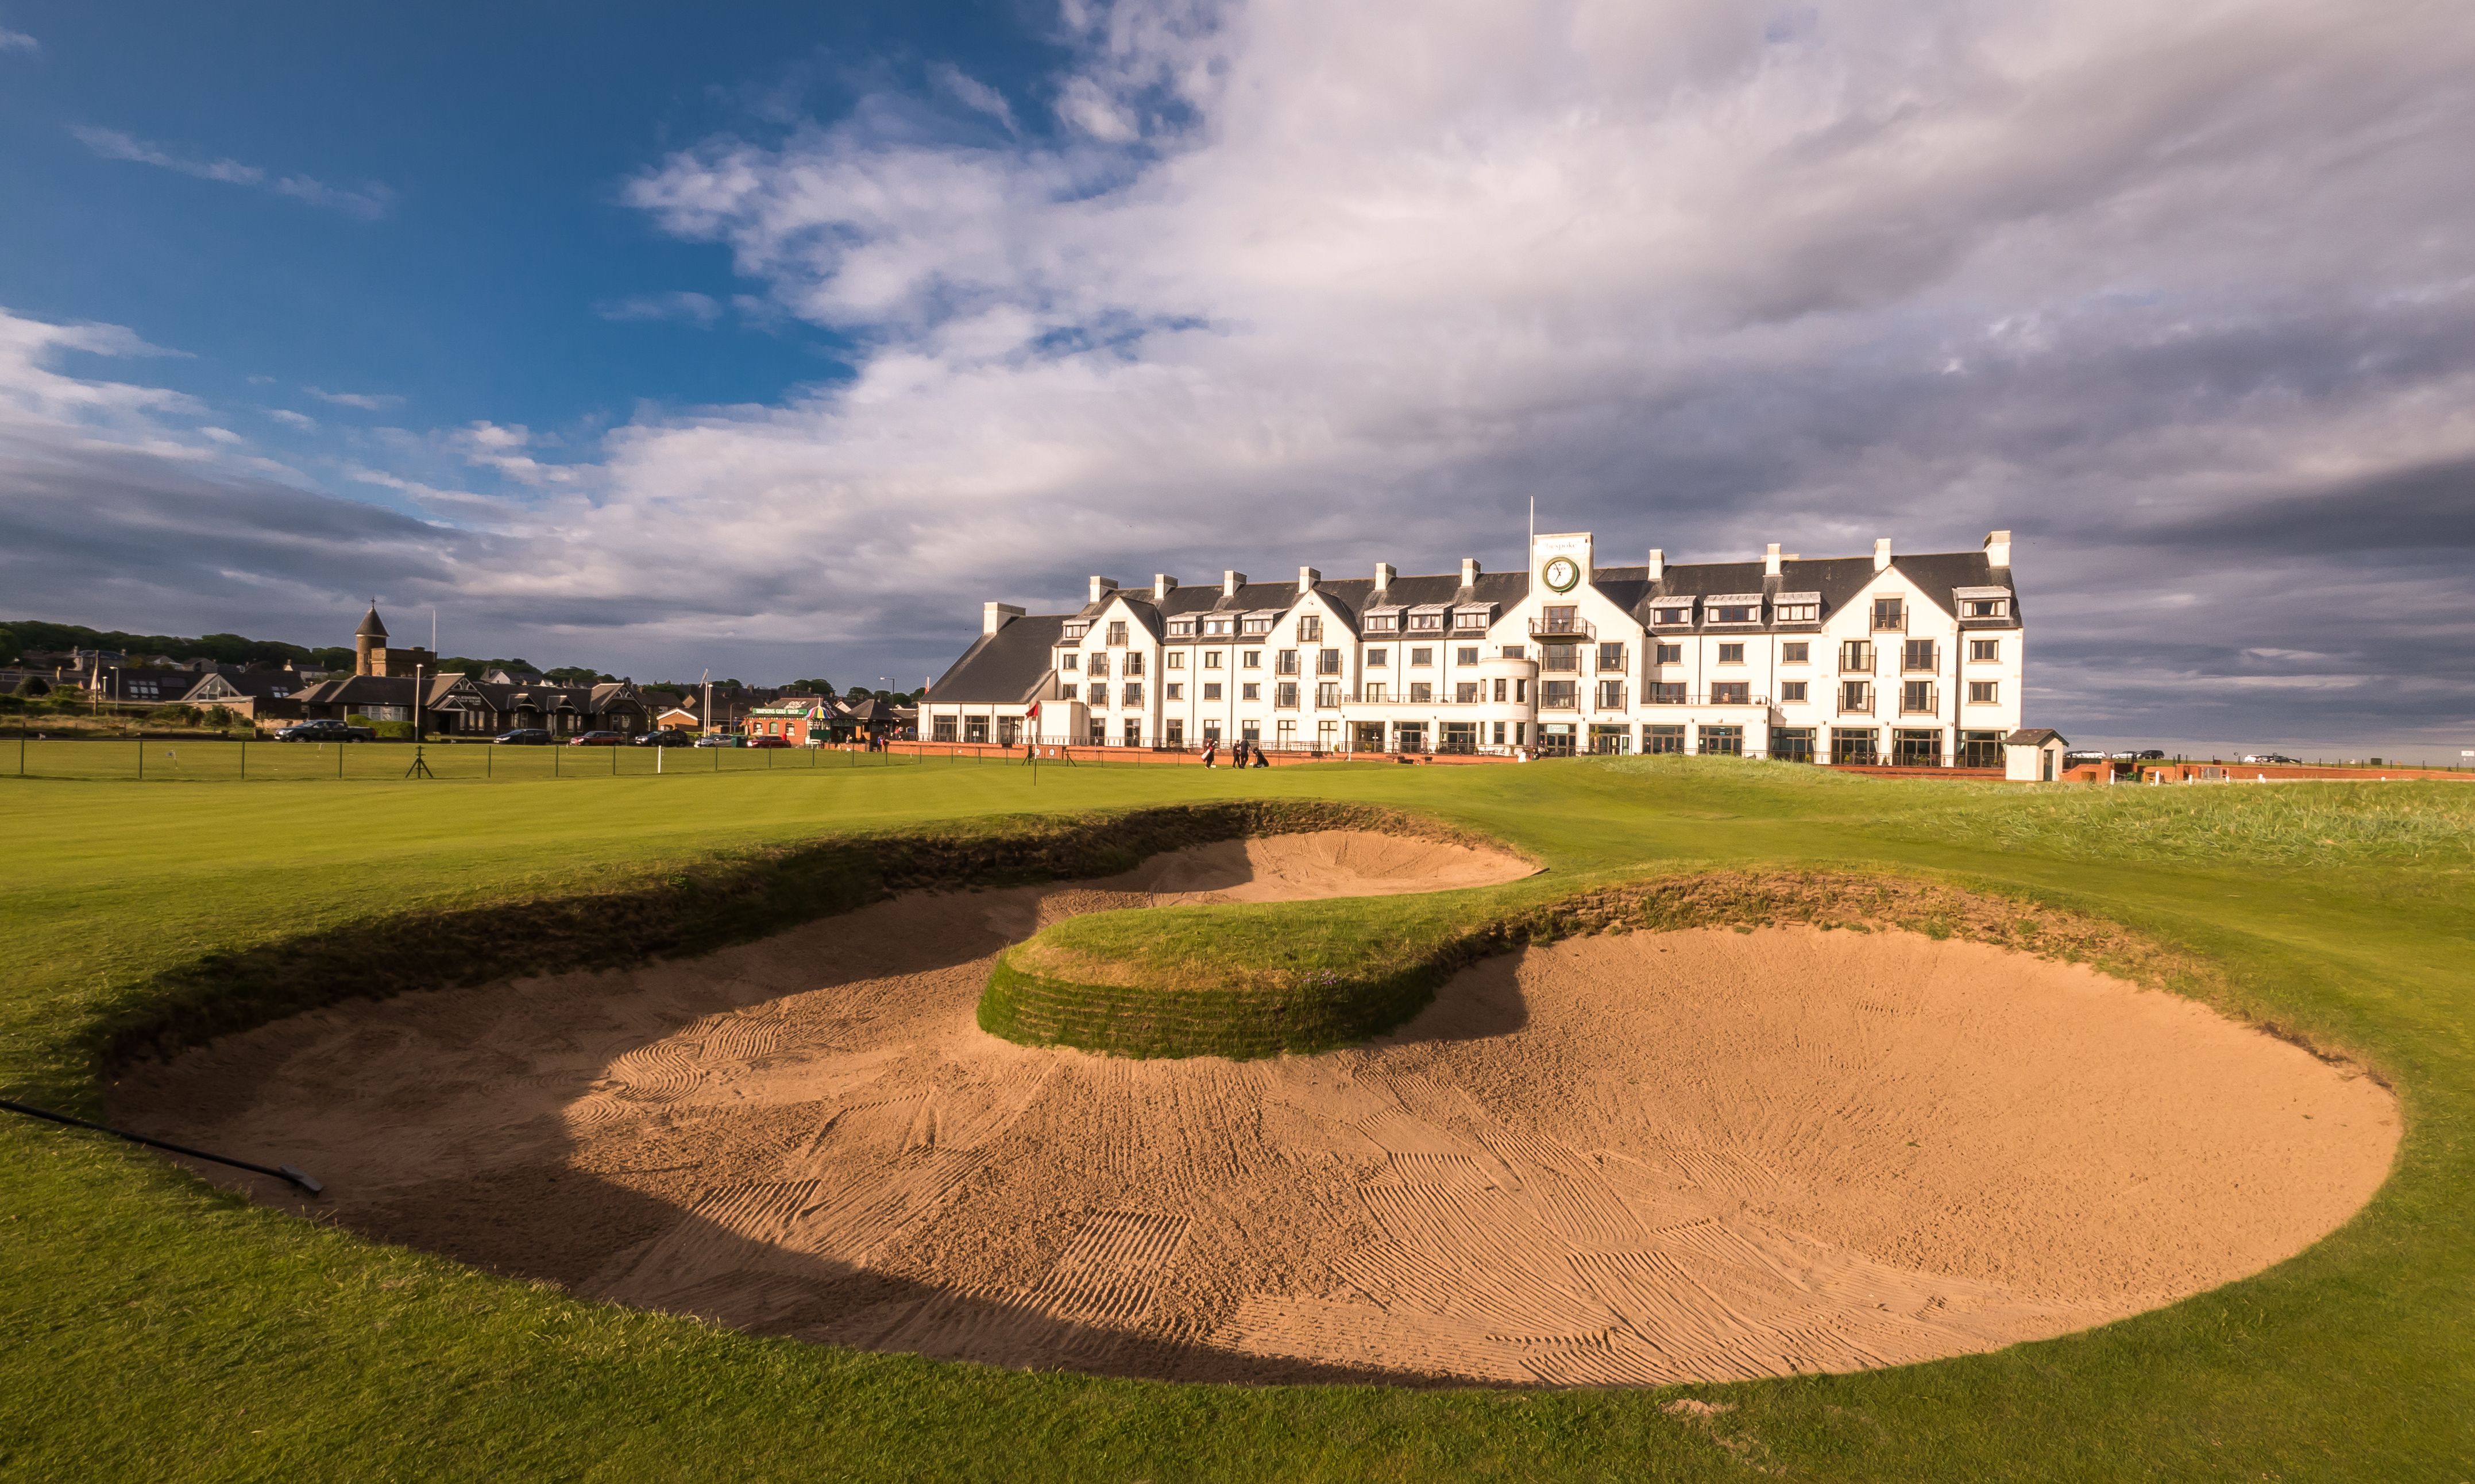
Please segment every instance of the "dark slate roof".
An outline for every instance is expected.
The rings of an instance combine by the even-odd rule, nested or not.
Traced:
[[[389,677],[354,675],[319,681],[294,691],[291,699],[316,705],[412,706],[415,681],[409,676]],[[434,705],[451,691],[468,684],[464,676],[454,673],[423,677],[424,706]]]
[[[927,701],[945,704],[1019,704],[1034,698],[1050,672],[1052,652],[1069,614],[1016,618],[992,634],[983,634],[927,692]]]
[[[355,637],[387,638],[387,632],[374,604],[355,631]]]
[[[1871,554],[1855,557],[1783,561],[1780,577],[1768,577],[1764,561],[1666,564],[1658,581],[1650,581],[1647,567],[1603,568],[1593,573],[1593,585],[1644,620],[1654,598],[1698,597],[1739,594],[1821,593],[1825,618],[1854,599],[1877,575]],[[1894,556],[1891,564],[1947,612],[1955,613],[1951,590],[1962,587],[2000,588],[2012,592],[2015,621],[2019,611],[2011,569],[1993,567],[1981,551]]]
[[[2048,742],[2060,742],[2067,746],[2069,742],[2055,730],[2048,728],[2022,728],[2002,739],[2005,745],[2041,745]]]

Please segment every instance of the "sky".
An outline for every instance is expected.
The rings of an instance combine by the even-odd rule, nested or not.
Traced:
[[[445,648],[632,675],[918,684],[961,652],[990,598],[1054,612],[1079,603],[1086,575],[1409,572],[1519,568],[1532,499],[1542,530],[1594,530],[1602,561],[1750,559],[1773,540],[1802,555],[1968,549],[2008,527],[2029,631],[2026,719],[2079,739],[2448,758],[2475,734],[2475,12],[2423,3],[1630,3],[752,5],[0,4],[0,617],[341,644],[373,596],[400,633]]]

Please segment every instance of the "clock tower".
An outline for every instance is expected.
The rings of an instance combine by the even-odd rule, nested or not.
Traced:
[[[1532,538],[1530,570],[1533,596],[1543,602],[1562,601],[1588,585],[1594,569],[1592,534],[1587,532],[1536,535]]]

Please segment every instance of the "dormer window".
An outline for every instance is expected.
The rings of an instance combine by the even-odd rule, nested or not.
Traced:
[[[1062,637],[1066,640],[1079,640],[1089,632],[1089,622],[1068,622],[1063,626]]]
[[[1247,636],[1264,635],[1269,633],[1275,617],[1268,615],[1249,615],[1243,619],[1242,631]]]
[[[1167,625],[1167,636],[1173,638],[1191,638],[1196,634],[1195,623],[1192,619],[1170,620]]]
[[[1973,598],[1963,600],[1962,617],[1974,619],[1999,619],[2007,617],[2009,605],[2007,597]]]
[[[1757,622],[1757,607],[1749,605],[1722,605],[1711,609],[1710,621],[1721,624],[1737,624]]]
[[[1446,615],[1444,611],[1437,609],[1423,611],[1413,610],[1409,616],[1409,627],[1412,632],[1436,633],[1444,630]]]
[[[1454,616],[1454,626],[1457,631],[1466,633],[1483,632],[1489,626],[1490,610],[1483,608],[1470,608],[1457,611]]]
[[[1364,631],[1370,634],[1390,634],[1400,632],[1400,613],[1396,610],[1366,613],[1363,621]]]
[[[1205,620],[1203,623],[1203,633],[1208,636],[1228,636],[1234,633],[1234,620],[1227,617],[1215,617]]]
[[[1773,611],[1776,621],[1782,624],[1819,622],[1820,597],[1819,593],[1783,593],[1775,597]]]
[[[1689,605],[1681,606],[1662,606],[1653,609],[1653,624],[1662,625],[1688,626],[1692,623],[1692,609]]]

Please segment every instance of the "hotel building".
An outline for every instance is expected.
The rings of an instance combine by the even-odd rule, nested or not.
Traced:
[[[1227,571],[1216,586],[1186,586],[1163,573],[1142,589],[1094,575],[1080,610],[1041,616],[991,601],[978,638],[927,693],[919,718],[923,741],[1186,748],[1242,739],[1275,751],[1483,753],[1713,753],[1844,763],[2001,766],[2000,740],[2020,725],[2025,634],[2004,530],[1972,552],[1898,555],[1887,538],[1868,556],[1808,560],[1773,545],[1758,561],[1679,564],[1652,548],[1641,566],[1599,567],[1590,532],[1534,536],[1527,572],[1490,574],[1467,559],[1457,575],[1405,576],[1380,564],[1369,578],[1333,579],[1302,567],[1293,582],[1258,582]]]

